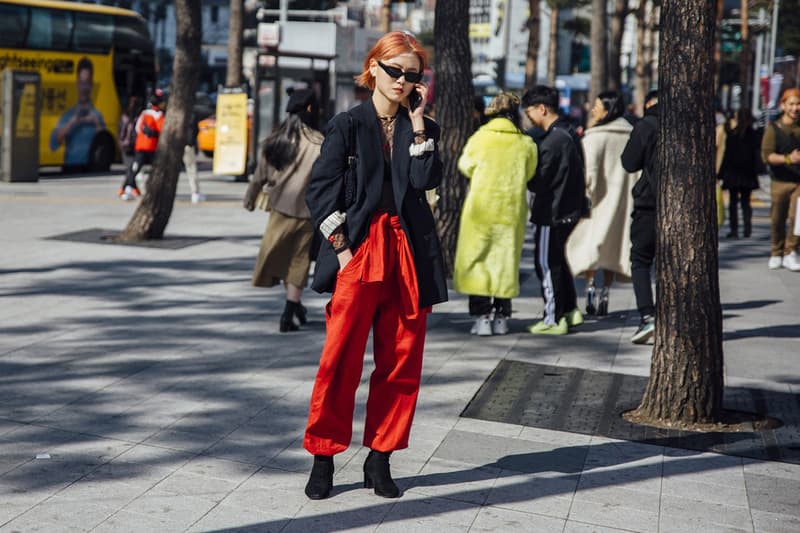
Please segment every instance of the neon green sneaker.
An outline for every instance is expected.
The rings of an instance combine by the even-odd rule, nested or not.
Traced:
[[[528,328],[528,331],[533,334],[556,335],[566,335],[568,332],[568,325],[566,317],[562,317],[556,325],[547,325],[543,320],[536,323]]]
[[[583,324],[584,320],[583,315],[577,307],[565,315],[566,320],[569,327],[575,327]]]

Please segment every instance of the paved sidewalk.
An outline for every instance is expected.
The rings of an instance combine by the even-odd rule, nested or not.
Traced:
[[[267,216],[240,208],[245,185],[216,179],[203,172],[201,186],[209,201],[193,206],[183,179],[167,234],[211,239],[182,249],[163,249],[50,240],[55,235],[91,229],[122,229],[136,205],[115,199],[120,176],[54,177],[32,184],[0,184],[0,532],[182,532],[281,531],[438,532],[800,532],[800,465],[697,452],[459,417],[497,363],[503,359],[643,376],[648,375],[650,348],[629,343],[637,321],[631,286],[620,284],[611,291],[611,317],[591,321],[565,338],[538,338],[523,331],[542,311],[529,250],[525,252],[526,278],[507,337],[471,338],[465,298],[455,294],[431,316],[421,393],[410,448],[392,455],[392,471],[405,493],[399,500],[384,500],[361,487],[365,451],[361,446],[366,386],[372,365],[368,356],[356,405],[353,447],[337,457],[334,495],[327,501],[309,502],[302,492],[312,460],[301,446],[308,400],[324,335],[323,296],[306,293],[311,322],[299,333],[281,334],[276,330],[283,303],[281,290],[255,289],[248,281]],[[758,208],[753,239],[722,243],[720,277],[724,316],[727,384],[783,392],[797,403],[800,393],[800,274],[766,269],[769,241],[765,209]]]

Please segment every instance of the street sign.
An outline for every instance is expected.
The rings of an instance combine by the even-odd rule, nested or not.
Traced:
[[[238,88],[235,92],[231,91],[219,93],[217,98],[215,142],[213,164],[213,174],[239,176],[244,174],[246,167],[248,142],[247,121],[247,94]]]

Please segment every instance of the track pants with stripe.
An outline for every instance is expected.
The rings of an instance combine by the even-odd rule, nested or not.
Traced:
[[[544,303],[543,319],[546,324],[555,325],[568,312],[577,307],[577,297],[573,277],[566,259],[565,251],[566,243],[575,226],[574,224],[553,226],[534,225],[535,230],[534,239],[535,268],[541,284]]]

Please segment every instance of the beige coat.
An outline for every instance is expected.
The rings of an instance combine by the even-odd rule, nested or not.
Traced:
[[[319,155],[322,142],[324,138],[320,132],[304,126],[300,137],[298,153],[294,162],[286,167],[280,172],[269,166],[261,153],[256,171],[246,193],[245,204],[252,203],[260,190],[264,187],[269,195],[270,208],[290,217],[305,219],[311,219],[310,213],[305,201],[305,192],[310,179],[312,167]]]
[[[631,276],[630,249],[630,219],[633,206],[631,190],[640,173],[627,173],[622,166],[621,156],[633,128],[624,118],[618,118],[610,123],[589,128],[582,140],[586,161],[586,191],[592,202],[591,217],[580,221],[567,242],[567,258],[572,271],[575,275],[591,270],[603,270],[612,271],[627,278]]]

